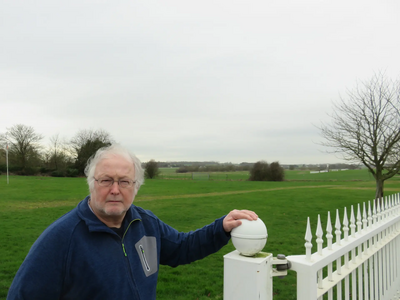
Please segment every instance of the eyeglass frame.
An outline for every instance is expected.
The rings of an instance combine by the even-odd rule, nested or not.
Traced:
[[[119,187],[122,188],[129,188],[134,187],[135,183],[137,182],[136,180],[128,179],[122,179],[114,180],[113,178],[109,177],[104,177],[97,179],[94,177],[93,177],[96,182],[100,185],[98,186],[105,187],[111,187],[113,186],[115,182],[117,182]],[[111,183],[108,185],[103,185],[98,181],[104,179],[107,178],[109,179]],[[123,186],[121,185],[121,181],[129,181],[129,185],[127,186]]]

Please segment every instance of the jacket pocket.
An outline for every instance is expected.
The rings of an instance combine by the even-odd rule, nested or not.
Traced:
[[[157,272],[158,271],[157,248],[156,238],[151,236],[143,236],[135,245],[136,249],[142,265],[143,270],[146,276],[147,277]]]

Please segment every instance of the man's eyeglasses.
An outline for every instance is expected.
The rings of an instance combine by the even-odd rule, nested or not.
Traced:
[[[97,179],[93,177],[98,183],[100,186],[105,187],[110,187],[114,184],[115,180],[111,178],[107,177]],[[120,179],[116,182],[118,182],[119,187],[124,188],[128,188],[133,187],[133,186],[136,182],[136,181],[128,179]]]

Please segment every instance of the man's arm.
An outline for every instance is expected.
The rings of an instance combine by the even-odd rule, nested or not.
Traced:
[[[161,237],[161,254],[160,263],[169,265],[174,267],[178,265],[190,263],[203,258],[217,251],[227,244],[230,238],[230,231],[234,228],[241,225],[240,219],[256,220],[257,216],[254,212],[245,210],[233,210],[227,215],[214,221],[214,222],[195,231],[186,233],[180,232],[160,221]]]
[[[67,238],[64,236],[58,236],[53,232],[45,231],[33,245],[24,261],[20,267],[13,281],[8,293],[7,300],[38,299],[42,300],[51,299],[59,299],[61,293],[64,271],[65,243]]]

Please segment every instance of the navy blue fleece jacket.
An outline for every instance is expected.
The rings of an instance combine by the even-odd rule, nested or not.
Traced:
[[[164,223],[151,212],[132,205],[128,211],[123,223],[124,233],[122,238],[98,219],[88,207],[88,196],[76,206],[77,207],[56,221],[45,230],[33,245],[17,273],[10,288],[7,299],[11,300],[22,299],[39,299],[43,300],[68,299],[116,299],[147,300],[156,299],[156,288],[159,264],[165,264],[173,267],[195,261],[217,251],[228,242],[230,237],[223,229],[223,218],[218,219],[213,223],[193,232],[181,233]]]

